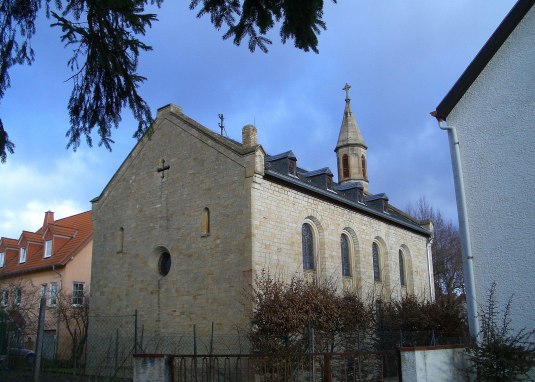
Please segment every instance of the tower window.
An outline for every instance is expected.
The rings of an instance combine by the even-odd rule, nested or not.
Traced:
[[[342,157],[342,174],[343,178],[348,178],[349,176],[349,164],[348,155],[346,154],[345,153]]]
[[[364,155],[361,155],[362,172],[363,177],[366,178],[367,178],[366,161],[366,159]]]

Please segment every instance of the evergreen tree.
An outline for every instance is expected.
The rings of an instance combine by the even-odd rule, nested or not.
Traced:
[[[118,128],[122,108],[128,106],[138,122],[134,137],[139,138],[150,129],[152,119],[149,107],[136,89],[147,79],[137,73],[139,53],[153,49],[139,39],[157,19],[155,14],[144,13],[149,0],[44,0],[46,16],[53,20],[53,26],[60,27],[63,33],[61,39],[65,44],[74,46],[74,54],[68,63],[74,73],[72,77],[73,88],[68,105],[71,125],[67,133],[68,141],[67,147],[78,148],[82,137],[92,147],[92,131],[96,128],[100,139],[99,143],[111,151],[111,132],[113,127]],[[190,0],[190,10],[199,9],[197,17],[209,15],[212,23],[218,30],[225,26],[224,40],[230,38],[239,46],[244,38],[248,38],[248,47],[252,53],[257,48],[266,53],[271,42],[265,35],[279,22],[282,43],[293,39],[297,48],[318,53],[318,34],[327,28],[323,20],[323,0]],[[31,45],[31,39],[35,33],[35,20],[42,7],[42,0],[0,0],[0,102],[10,85],[9,70],[14,65],[31,64],[35,57]],[[11,142],[0,117],[0,160],[5,163],[8,153],[14,153],[15,144]],[[163,0],[150,0],[150,4],[160,6]]]

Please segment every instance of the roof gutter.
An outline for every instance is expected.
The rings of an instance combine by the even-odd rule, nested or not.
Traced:
[[[468,222],[468,218],[465,193],[465,189],[462,171],[459,141],[455,126],[449,126],[445,120],[437,116],[435,111],[432,115],[436,117],[440,128],[448,132],[449,141],[456,197],[463,258],[463,274],[467,304],[467,311],[470,336],[477,341],[479,336],[480,330],[479,322],[477,318],[477,309],[475,283],[473,268],[474,259],[471,250],[471,242]]]

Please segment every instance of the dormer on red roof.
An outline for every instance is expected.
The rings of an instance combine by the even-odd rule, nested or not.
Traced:
[[[47,211],[44,218],[43,226],[35,232],[23,231],[19,239],[2,238],[0,242],[0,253],[4,253],[4,263],[0,270],[0,276],[8,276],[40,270],[61,268],[75,256],[80,249],[92,240],[92,216],[90,211],[85,212],[55,221],[53,212]]]

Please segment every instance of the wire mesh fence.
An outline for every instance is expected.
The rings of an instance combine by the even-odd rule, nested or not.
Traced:
[[[430,346],[468,343],[468,339],[461,337],[445,337],[434,331],[377,331],[342,333],[316,333],[313,328],[305,328],[300,336],[291,338],[298,347],[290,346],[288,338],[273,339],[281,346],[278,352],[265,353],[250,342],[246,334],[239,332],[220,332],[213,330],[199,334],[194,324],[188,332],[173,331],[147,330],[135,312],[128,315],[103,316],[88,315],[87,326],[68,325],[55,317],[46,321],[44,333],[41,369],[44,374],[68,375],[74,380],[108,381],[131,380],[133,376],[133,353],[173,354],[176,380],[190,381],[202,375],[204,380],[236,381],[245,380],[253,375],[256,380],[283,380],[294,381],[307,380],[316,372],[318,376],[328,373],[337,381],[394,380],[399,377],[399,354],[397,350],[401,347]],[[4,317],[4,321],[0,320],[0,369],[25,370],[31,373],[33,359],[24,358],[29,354],[34,354],[35,348],[22,329]],[[30,353],[15,354],[13,349],[26,349]],[[9,380],[9,373],[3,372],[1,379]],[[25,380],[17,374],[16,380]]]

